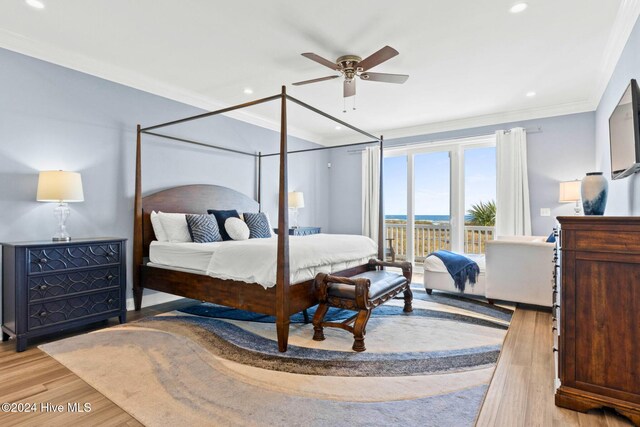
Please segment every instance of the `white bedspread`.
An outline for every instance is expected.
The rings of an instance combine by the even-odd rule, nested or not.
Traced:
[[[289,236],[289,242],[291,283],[296,283],[313,278],[317,274],[321,272],[330,273],[335,270],[341,265],[347,268],[360,264],[371,258],[376,257],[377,251],[377,244],[368,237],[352,235],[318,234],[309,236]],[[216,278],[234,280],[252,283],[258,283],[267,288],[275,286],[276,282],[277,254],[277,237],[267,239],[251,239],[243,241],[226,242],[216,247],[207,269],[207,274]]]

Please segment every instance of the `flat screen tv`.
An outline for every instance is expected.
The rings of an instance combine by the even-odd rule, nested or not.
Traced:
[[[618,179],[626,177],[640,171],[640,92],[636,80],[632,79],[614,110],[609,119],[610,145],[612,180]]]

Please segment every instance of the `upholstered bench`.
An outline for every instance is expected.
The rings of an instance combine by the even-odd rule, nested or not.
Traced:
[[[391,299],[401,292],[404,292],[404,312],[412,312],[412,293],[410,289],[412,274],[412,265],[407,262],[387,262],[371,259],[369,263],[369,271],[350,277],[340,277],[319,273],[315,279],[315,287],[319,305],[313,318],[314,334],[313,339],[317,341],[325,340],[323,327],[337,327],[353,333],[354,339],[353,350],[358,352],[365,351],[364,338],[366,331],[366,325],[373,309]],[[359,312],[343,322],[325,322],[324,318],[330,306]],[[402,274],[386,271],[384,267],[396,267],[402,269]]]

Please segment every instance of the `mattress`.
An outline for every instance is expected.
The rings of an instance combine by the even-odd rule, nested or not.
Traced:
[[[154,267],[169,268],[208,275],[212,277],[260,284],[266,288],[274,286],[276,282],[277,237],[266,239],[251,239],[243,241],[231,241],[202,244],[196,243],[152,242],[150,246],[149,265]],[[332,273],[367,263],[369,259],[377,257],[377,244],[365,236],[317,234],[310,236],[289,236],[289,245],[290,283],[294,284],[313,279],[319,273]]]
[[[149,261],[154,264],[162,266],[176,267],[184,269],[206,273],[208,267],[212,256],[217,247],[226,244],[226,242],[198,243],[189,242],[185,243],[171,242],[162,242],[154,241],[150,243],[149,256]]]

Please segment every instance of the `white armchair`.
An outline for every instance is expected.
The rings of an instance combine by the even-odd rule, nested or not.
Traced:
[[[552,302],[553,249],[555,244],[546,242],[547,236],[505,236],[486,243],[486,285],[485,292],[488,299],[511,301],[550,307]]]

